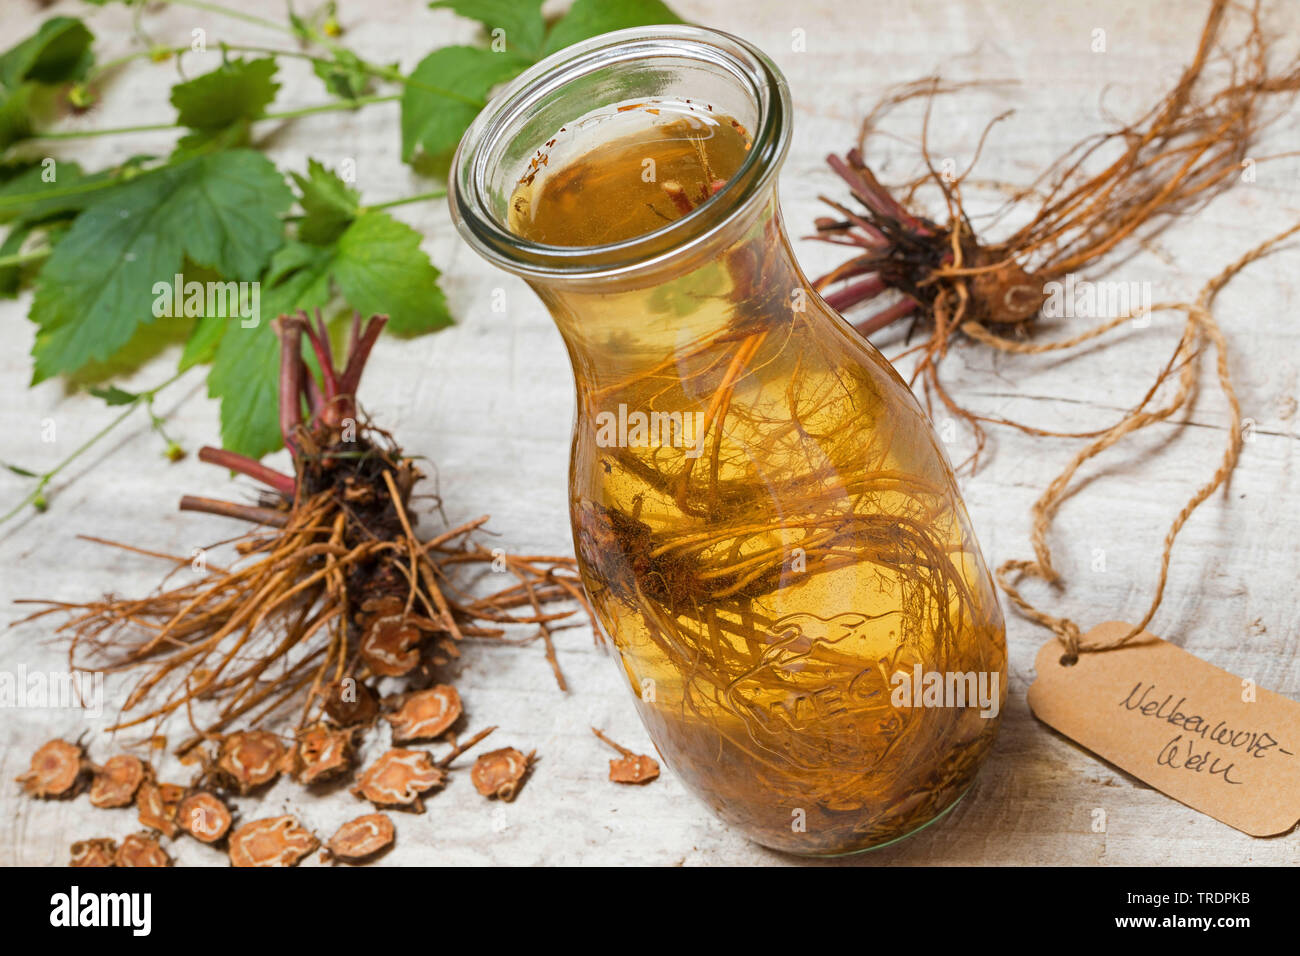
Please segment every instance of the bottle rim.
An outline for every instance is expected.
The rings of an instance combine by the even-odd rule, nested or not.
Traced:
[[[453,220],[462,237],[486,260],[517,275],[538,280],[589,279],[651,269],[727,231],[730,223],[764,196],[788,149],[790,101],[787,83],[776,65],[752,43],[724,32],[689,25],[661,25],[620,30],[588,39],[542,59],[502,89],[479,114],[462,138],[454,156],[449,177],[449,204]],[[725,72],[750,95],[757,117],[751,147],[739,170],[709,202],[665,226],[633,238],[596,246],[556,246],[533,242],[510,232],[494,213],[490,201],[490,177],[506,143],[512,140],[540,102],[582,77],[626,63],[658,57],[692,61],[692,65]],[[528,143],[530,151],[540,144]]]

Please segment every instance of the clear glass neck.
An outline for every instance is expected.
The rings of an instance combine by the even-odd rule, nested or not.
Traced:
[[[539,62],[498,94],[464,135],[453,163],[450,204],[457,227],[469,243],[489,261],[538,285],[608,290],[613,285],[649,285],[662,282],[675,263],[728,246],[737,227],[733,220],[753,219],[771,200],[771,186],[788,147],[790,106],[787,85],[776,67],[757,48],[729,34],[688,26],[655,26],[614,32],[577,44]],[[603,126],[632,104],[641,106],[654,101],[685,103],[735,119],[751,132],[752,142],[746,159],[721,192],[692,213],[636,238],[595,246],[556,246],[526,241],[507,228],[508,205],[518,183],[542,162],[552,166],[571,141],[575,150],[600,142]]]

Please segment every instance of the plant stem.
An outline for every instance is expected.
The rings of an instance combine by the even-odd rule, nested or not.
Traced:
[[[111,421],[107,425],[84,442],[52,469],[38,476],[36,487],[21,501],[9,511],[0,517],[0,525],[6,523],[29,506],[40,500],[45,489],[51,481],[77,459],[110,433],[141,405],[150,405],[157,394],[179,379],[185,372],[178,372],[154,388],[140,393]]]
[[[50,257],[52,251],[51,247],[44,247],[29,252],[0,257],[0,268],[18,267]]]
[[[257,120],[284,120],[326,112],[349,110],[366,105],[398,101],[401,97],[397,94],[364,96],[362,97],[277,113],[266,113]]]
[[[363,206],[364,210],[371,211],[386,209],[422,201],[445,198],[447,194],[445,189],[437,189],[406,197]]]
[[[254,122],[291,119],[321,113],[356,109],[362,106],[400,100],[400,94],[361,97],[280,112],[264,114]],[[43,133],[32,136],[27,140],[66,140],[113,135],[186,129],[187,127],[174,123],[166,123],[124,127]],[[41,193],[41,197],[49,197],[51,193]]]
[[[163,131],[182,128],[172,122],[162,124],[150,124],[127,127],[117,127],[100,129],[64,131],[38,134],[28,138],[30,140],[58,140],[87,138],[110,135]]]

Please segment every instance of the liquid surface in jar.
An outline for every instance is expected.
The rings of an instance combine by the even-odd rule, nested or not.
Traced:
[[[518,184],[509,204],[508,226],[512,232],[533,242],[561,246],[595,246],[638,237],[678,219],[711,197],[737,172],[746,157],[751,142],[745,128],[732,119],[698,107],[665,103],[630,106],[607,121],[636,126],[635,130],[602,143],[561,168],[551,171],[549,154],[543,149]]]

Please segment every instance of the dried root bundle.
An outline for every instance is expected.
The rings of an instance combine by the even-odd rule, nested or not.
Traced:
[[[1240,271],[1300,230],[1300,223],[1251,249],[1204,286],[1193,302],[1154,303],[1149,310],[1183,312],[1183,334],[1138,404],[1112,426],[1091,432],[1066,434],[969,410],[949,394],[939,375],[940,363],[957,334],[1002,351],[1020,355],[1066,351],[1120,327],[1138,314],[1139,305],[1059,341],[1028,342],[1052,283],[1079,272],[1106,268],[1166,227],[1227,189],[1245,168],[1274,157],[1254,157],[1253,146],[1261,130],[1284,112],[1300,89],[1300,60],[1292,59],[1280,72],[1270,66],[1270,45],[1261,26],[1259,2],[1249,8],[1244,41],[1225,52],[1218,49],[1230,9],[1226,0],[1213,0],[1194,56],[1174,87],[1138,120],[1074,145],[1027,187],[1017,189],[994,223],[1012,211],[1028,214],[1025,224],[1001,239],[976,232],[963,204],[962,187],[970,169],[959,176],[937,170],[923,129],[921,153],[927,171],[915,180],[887,189],[866,165],[864,145],[882,114],[902,102],[927,96],[926,127],[933,97],[963,88],[933,78],[908,85],[881,103],[864,122],[858,148],[827,161],[849,188],[858,208],[827,199],[838,215],[817,220],[817,239],[853,248],[856,255],[816,281],[829,303],[843,312],[894,291],[896,299],[855,324],[867,336],[904,317],[928,331],[925,340],[902,354],[919,354],[912,381],[921,381],[933,412],[933,398],[974,429],[973,467],[985,443],[985,424],[1009,425],[1032,435],[1090,439],[1037,501],[1032,511],[1034,559],[1004,562],[997,577],[1012,601],[1030,618],[1057,632],[1070,656],[1080,650],[1080,630],[1072,621],[1043,613],[1023,598],[1014,582],[1023,574],[1058,582],[1045,534],[1057,509],[1072,491],[1071,480],[1082,464],[1142,427],[1171,419],[1194,401],[1202,356],[1210,346],[1216,351],[1216,375],[1230,410],[1229,442],[1218,468],[1184,505],[1165,537],[1158,583],[1146,616],[1119,644],[1132,640],[1151,620],[1162,599],[1174,539],[1194,509],[1227,480],[1241,451],[1240,409],[1229,378],[1225,339],[1210,311],[1217,293]],[[941,223],[914,210],[918,190],[927,185],[938,188],[947,215]],[[1099,159],[1114,156],[1097,171]]]
[[[1011,200],[991,221],[998,222],[1012,210],[1029,213],[1027,222],[1003,238],[976,232],[963,206],[962,187],[975,163],[960,175],[937,168],[923,130],[921,153],[927,171],[917,179],[887,189],[865,162],[866,143],[882,115],[894,106],[921,97],[927,98],[927,119],[933,97],[965,88],[930,78],[904,86],[881,103],[864,122],[858,147],[827,160],[857,203],[857,208],[823,197],[838,215],[817,220],[817,238],[857,250],[854,256],[815,282],[830,304],[845,312],[894,290],[901,296],[854,323],[867,336],[904,317],[929,330],[914,375],[945,407],[971,424],[982,449],[984,422],[1012,423],[970,412],[951,397],[939,377],[939,365],[958,332],[996,348],[1019,353],[1048,295],[1045,285],[1111,262],[1232,185],[1250,158],[1257,134],[1282,112],[1266,113],[1269,99],[1300,91],[1300,60],[1278,73],[1269,71],[1267,42],[1254,6],[1244,42],[1217,64],[1216,49],[1228,10],[1227,0],[1214,0],[1194,57],[1174,87],[1138,120],[1076,143],[1026,187],[1014,187]],[[913,209],[918,191],[927,184],[938,189],[947,217],[940,223]],[[1048,346],[1055,350],[1078,344],[1132,317],[1131,312],[1084,336]],[[1114,155],[1099,171],[1094,159]]]
[[[336,365],[324,323],[301,314],[276,321],[282,347],[280,398],[282,434],[293,459],[294,474],[283,474],[235,453],[205,447],[200,459],[254,478],[266,487],[256,505],[186,496],[180,507],[252,522],[259,527],[235,540],[238,557],[229,568],[209,566],[201,577],[138,599],[112,597],[82,604],[49,604],[39,615],[59,611],[67,617],[58,630],[69,637],[72,667],[106,672],[138,671],[140,675],[113,730],[159,721],[182,710],[197,732],[177,749],[183,754],[205,740],[224,739],[216,764],[241,793],[277,775],[289,751],[274,734],[224,736],[237,723],[247,727],[289,719],[299,736],[295,770],[310,782],[344,767],[345,741],[328,736],[339,728],[369,723],[379,712],[376,679],[399,676],[414,690],[432,685],[437,670],[457,657],[464,638],[505,638],[512,627],[527,627],[544,643],[558,683],[564,687],[551,638],[585,604],[572,558],[493,553],[469,539],[486,516],[426,539],[417,538],[411,499],[420,474],[388,434],[361,416],[355,396],[368,355],[386,319],[354,320],[346,363]],[[441,686],[409,700],[391,719],[402,738],[427,740],[446,732],[461,714],[455,689]],[[489,569],[508,572],[513,584],[486,596],[476,596],[475,580]],[[319,368],[318,380],[304,358],[305,343]],[[199,704],[216,705],[216,717],[198,716]],[[176,574],[191,562],[175,557]]]

